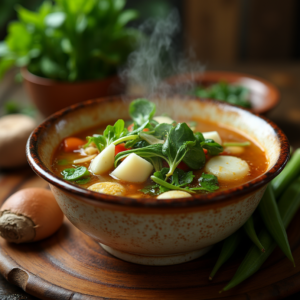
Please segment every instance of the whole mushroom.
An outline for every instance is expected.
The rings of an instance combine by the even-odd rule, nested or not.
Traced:
[[[36,122],[30,117],[25,115],[19,114],[15,114],[4,116],[0,118],[0,168],[14,168],[23,166],[27,163],[25,151],[26,142],[30,134],[36,126]]]

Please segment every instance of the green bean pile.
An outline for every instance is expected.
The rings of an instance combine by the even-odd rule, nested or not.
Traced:
[[[224,240],[219,257],[209,277],[210,281],[214,277],[219,268],[230,258],[238,247],[247,236],[251,239],[253,243],[232,279],[221,291],[226,291],[234,287],[258,271],[261,266],[270,255],[276,247],[278,245],[295,267],[295,265],[286,233],[286,229],[290,223],[300,206],[300,149],[297,149],[294,153],[284,169],[268,186],[261,201],[258,206],[257,211],[265,227],[257,235],[255,229],[255,222],[251,216],[244,226]],[[248,233],[245,236],[244,232]]]

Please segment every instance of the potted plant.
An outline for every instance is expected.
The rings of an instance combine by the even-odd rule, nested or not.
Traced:
[[[19,21],[12,22],[8,28],[8,34],[6,38],[0,45],[0,77],[12,66],[21,67],[21,72],[26,87],[33,101],[40,111],[46,116],[60,109],[80,101],[110,95],[118,92],[115,88],[120,82],[116,75],[118,67],[124,63],[140,37],[138,30],[126,27],[127,23],[137,18],[138,14],[135,10],[124,10],[125,0],[55,0],[55,2],[45,1],[36,13],[19,6],[17,10]]]

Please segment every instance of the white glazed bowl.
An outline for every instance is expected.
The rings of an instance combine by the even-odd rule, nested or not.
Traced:
[[[129,119],[128,106],[129,102],[120,97],[87,101],[54,114],[38,127],[29,138],[27,146],[27,155],[29,163],[35,172],[50,183],[51,189],[59,205],[66,216],[77,228],[99,242],[105,250],[122,259],[136,263],[150,265],[167,265],[185,262],[196,258],[207,252],[211,246],[227,237],[243,225],[253,212],[257,206],[269,181],[281,172],[289,157],[289,145],[286,137],[278,127],[266,119],[239,108],[211,100],[202,100],[177,96],[157,102],[158,113],[167,112],[175,119],[197,117],[221,123],[242,132],[258,142],[265,152],[269,163],[266,173],[251,181],[239,187],[203,195],[197,195],[190,198],[164,200],[150,199],[137,199],[101,194],[84,189],[60,178],[53,173],[51,166],[54,151],[64,138],[96,125],[115,122],[118,118]]]

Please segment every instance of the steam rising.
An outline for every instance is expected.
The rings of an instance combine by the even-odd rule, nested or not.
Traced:
[[[183,55],[177,53],[174,41],[174,36],[179,32],[181,27],[179,15],[177,11],[173,10],[166,19],[160,20],[151,19],[142,24],[139,29],[145,34],[145,38],[141,42],[136,51],[130,54],[126,68],[120,72],[121,78],[129,83],[128,94],[146,97],[150,98],[159,91],[160,97],[174,91],[183,93],[190,91],[193,85],[193,77],[194,73],[198,73],[203,71],[204,67],[192,59],[191,53],[188,58]],[[178,74],[184,74],[186,81],[185,85],[176,90],[174,86],[168,83],[163,79]]]

